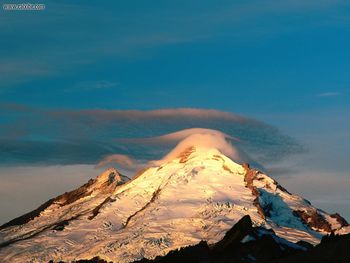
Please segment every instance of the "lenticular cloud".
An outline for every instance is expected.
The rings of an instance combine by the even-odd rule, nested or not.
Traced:
[[[289,155],[301,152],[303,148],[297,141],[272,126],[257,120],[222,111],[202,109],[164,109],[148,111],[130,110],[60,110],[34,109],[26,107],[6,107],[1,117],[11,118],[11,124],[6,125],[6,129],[0,129],[0,153],[1,165],[36,164],[98,164],[99,166],[115,162],[128,167],[133,165],[134,159],[138,163],[145,163],[152,160],[158,160],[167,154],[182,140],[191,141],[196,141],[198,136],[190,138],[193,134],[205,135],[207,141],[213,141],[216,145],[228,141],[240,155],[248,156],[260,163],[265,164],[272,161],[276,161]]]
[[[153,160],[147,165],[160,165],[169,161],[175,158],[187,149],[191,147],[212,148],[216,148],[224,154],[239,163],[248,162],[256,166],[263,167],[257,163],[236,145],[240,140],[220,131],[210,129],[196,128],[191,129],[187,129],[155,137],[145,138],[136,138],[122,139],[121,142],[128,143],[131,148],[133,144],[140,145],[146,145],[153,148],[158,147],[162,147],[170,150],[164,157],[159,160]],[[114,163],[124,166],[124,159],[129,159],[129,157],[117,155],[118,158],[114,158],[115,154],[107,156],[97,165],[101,166]],[[136,168],[142,164],[134,162],[133,165]],[[126,168],[132,168],[131,164],[130,166]],[[173,149],[170,148],[175,145]]]
[[[169,161],[173,159],[190,147],[216,148],[217,149],[227,156],[235,160],[240,161],[242,160],[242,158],[235,147],[228,141],[226,139],[223,135],[216,131],[212,131],[215,133],[196,133],[189,135],[184,139],[172,150],[164,157],[157,163],[164,163]]]

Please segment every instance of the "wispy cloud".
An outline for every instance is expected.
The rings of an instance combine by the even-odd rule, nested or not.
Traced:
[[[342,94],[339,92],[325,92],[323,93],[317,94],[317,97],[332,97],[339,96]]]
[[[240,149],[261,163],[277,160],[293,153],[301,152],[304,148],[292,138],[282,133],[272,126],[254,119],[216,110],[196,109],[165,109],[148,111],[130,110],[60,110],[34,109],[11,105],[6,105],[6,112],[0,118],[8,120],[0,131],[0,157],[3,165],[13,165],[29,163],[34,164],[95,164],[107,156],[127,155],[134,159],[147,161],[159,159],[175,146],[182,139],[192,134],[212,129],[217,133],[224,134]],[[22,132],[17,134],[12,133],[16,129]],[[149,142],[153,142],[150,148]],[[116,161],[113,157],[110,161]]]
[[[3,45],[0,51],[0,64],[7,67],[0,67],[0,74],[7,77],[1,80],[0,86],[6,87],[37,78],[59,74],[69,73],[75,68],[83,65],[92,64],[102,58],[134,57],[145,53],[140,51],[154,47],[206,40],[221,35],[231,35],[239,41],[246,36],[259,38],[266,35],[286,31],[286,27],[275,25],[263,28],[251,26],[251,21],[257,21],[266,16],[293,13],[317,11],[343,5],[346,1],[325,0],[321,1],[308,1],[290,0],[281,2],[275,1],[257,1],[229,3],[225,5],[217,5],[213,3],[202,3],[195,4],[188,2],[182,8],[175,4],[163,4],[160,8],[149,5],[137,10],[134,5],[115,3],[110,3],[110,8],[106,9],[101,6],[85,4],[74,4],[47,2],[48,9],[39,14],[26,14],[25,20],[22,13],[2,12],[0,19],[0,35]],[[27,43],[20,47],[18,43]],[[101,15],[105,19],[98,19]],[[28,31],[32,28],[37,30]]]
[[[69,92],[82,91],[91,91],[98,90],[109,89],[114,88],[119,86],[121,84],[118,82],[111,81],[105,80],[99,80],[95,81],[88,81],[80,82],[76,84],[71,87],[66,88],[65,91]]]
[[[136,160],[124,154],[112,154],[107,156],[105,156],[101,161],[100,160],[96,166],[97,168],[102,167],[109,165],[116,164],[122,168],[130,169],[131,168],[137,164]]]

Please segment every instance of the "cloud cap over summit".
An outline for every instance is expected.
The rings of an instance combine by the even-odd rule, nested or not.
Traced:
[[[114,154],[121,154],[129,156],[134,159],[147,161],[159,159],[167,153],[182,139],[193,133],[197,133],[207,129],[223,134],[258,162],[262,163],[277,160],[286,156],[303,151],[303,147],[294,139],[284,134],[274,127],[254,119],[216,110],[179,108],[144,111],[134,110],[59,110],[31,108],[20,105],[2,105],[3,113],[0,118],[8,122],[0,131],[0,157],[4,160],[3,165],[14,165],[19,163],[44,164],[95,164],[107,156]]]

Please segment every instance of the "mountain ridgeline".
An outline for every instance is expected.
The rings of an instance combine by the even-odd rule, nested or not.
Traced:
[[[349,236],[350,228],[346,220],[338,214],[329,214],[313,206],[310,202],[299,196],[291,193],[269,176],[245,164],[238,164],[214,148],[202,147],[190,147],[174,158],[142,170],[131,180],[112,168],[77,189],[49,200],[35,210],[12,220],[0,227],[0,262],[199,262],[296,262],[292,260],[309,262],[338,258],[340,262],[348,262],[344,247],[349,244]],[[316,254],[324,255],[320,259]]]

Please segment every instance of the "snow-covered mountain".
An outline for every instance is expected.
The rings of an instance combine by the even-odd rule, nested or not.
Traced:
[[[143,258],[153,258],[178,248],[196,244],[203,240],[211,244],[220,241],[228,230],[246,215],[250,216],[254,226],[273,230],[281,242],[290,243],[302,240],[314,244],[319,243],[322,236],[331,232],[342,233],[350,233],[350,228],[345,220],[338,214],[331,215],[312,206],[310,202],[289,192],[266,174],[250,168],[248,164],[238,164],[213,147],[196,147],[188,148],[173,158],[141,171],[131,180],[121,175],[114,169],[109,169],[95,179],[75,190],[52,199],[35,210],[0,227],[0,259],[4,262],[29,262],[68,261],[91,258],[95,256],[115,262],[130,262]],[[246,236],[245,241],[252,237]]]

